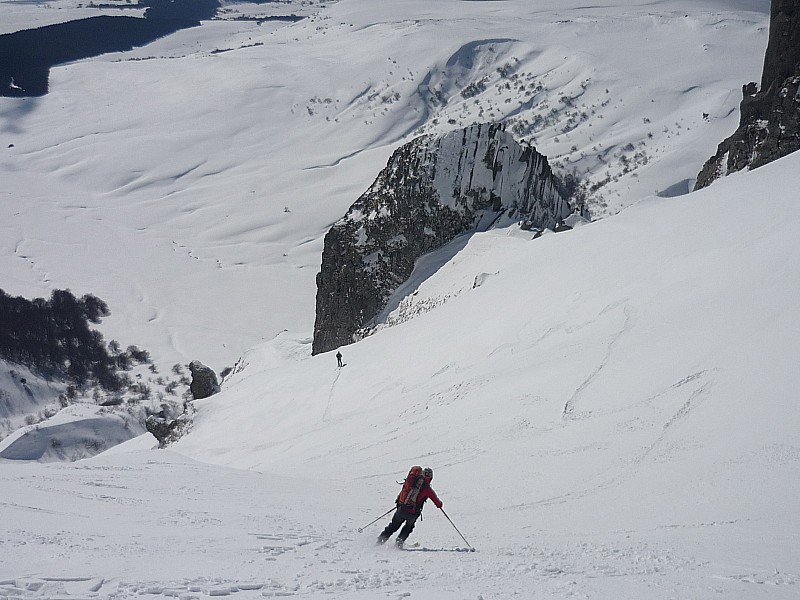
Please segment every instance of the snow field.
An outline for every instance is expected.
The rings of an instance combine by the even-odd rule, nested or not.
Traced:
[[[341,0],[305,22],[262,30],[249,23],[210,23],[127,54],[102,57],[53,69],[53,93],[36,100],[0,99],[0,168],[8,202],[0,202],[0,266],[10,293],[45,294],[54,286],[95,293],[109,303],[113,314],[102,326],[107,338],[140,345],[170,363],[197,357],[216,366],[237,365],[221,394],[198,404],[194,430],[169,451],[153,451],[153,438],[143,435],[94,458],[71,464],[0,463],[0,597],[17,599],[271,597],[491,599],[524,598],[796,598],[800,573],[797,466],[800,457],[794,364],[798,351],[798,158],[794,156],[681,198],[655,198],[654,191],[679,192],[735,122],[740,84],[757,77],[766,36],[766,1],[738,1],[577,3]],[[414,134],[519,111],[518,102],[531,104],[518,113],[543,153],[609,180],[593,207],[617,216],[535,240],[515,228],[462,238],[424,262],[376,335],[342,349],[347,366],[337,370],[333,352],[310,358],[313,291],[323,233],[373,180],[393,148]],[[372,543],[388,517],[359,534],[356,530],[390,508],[401,478],[412,464],[431,466],[444,508],[477,552],[456,552],[465,545],[441,513],[429,505],[406,553]],[[622,152],[637,166],[625,174]]]

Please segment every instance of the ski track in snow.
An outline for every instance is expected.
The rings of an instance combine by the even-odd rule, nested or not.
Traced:
[[[0,483],[8,495],[29,497],[34,507],[5,502],[0,527],[0,600],[114,600],[134,598],[174,598],[190,600],[227,596],[244,599],[279,597],[353,599],[418,597],[452,599],[464,598],[569,597],[579,589],[583,597],[611,597],[611,591],[626,597],[724,597],[785,599],[797,597],[798,572],[755,570],[715,562],[675,548],[683,531],[720,532],[733,542],[741,528],[758,527],[758,523],[739,520],[670,524],[648,529],[626,529],[597,536],[528,531],[518,540],[480,538],[476,552],[465,552],[454,533],[439,515],[429,514],[414,533],[407,553],[396,550],[391,543],[377,548],[373,541],[387,517],[358,535],[353,518],[337,504],[332,519],[325,486],[276,480],[264,476],[194,463],[163,451],[120,463],[102,464],[101,456],[89,465],[14,467],[12,473],[0,472]],[[31,509],[52,515],[51,505],[70,505],[69,520],[59,514],[56,528],[25,516]],[[29,558],[19,563],[20,552]]]
[[[334,398],[336,384],[338,381],[342,371],[342,367],[337,367],[336,377],[335,377],[330,389],[326,405],[322,418],[322,422],[328,422]]]
[[[595,379],[599,376],[610,361],[614,347],[629,329],[632,319],[632,309],[626,306],[623,307],[624,316],[624,320],[619,331],[611,336],[607,344],[605,355],[600,361],[596,368],[584,381],[576,390],[572,396],[567,400],[563,408],[562,417],[565,421],[582,418],[575,411],[576,406],[580,398],[586,391]],[[621,301],[614,305],[606,307],[600,314],[602,315],[613,310],[625,301]]]
[[[5,600],[56,599],[62,600],[140,598],[175,598],[189,600],[226,596],[239,598],[294,597],[367,598],[412,596],[454,598],[464,597],[495,598],[510,597],[491,593],[500,586],[522,597],[538,597],[544,593],[568,596],[578,581],[592,582],[621,578],[642,582],[662,595],[670,589],[674,575],[687,572],[709,572],[709,565],[688,556],[676,555],[667,548],[640,544],[576,543],[559,548],[544,548],[536,546],[502,547],[482,559],[480,554],[445,548],[413,548],[403,554],[392,548],[380,548],[356,561],[341,557],[349,548],[339,543],[271,536],[269,542],[283,544],[275,551],[264,551],[266,561],[276,561],[283,555],[289,555],[295,563],[314,561],[324,566],[306,576],[303,565],[294,572],[285,567],[262,578],[242,579],[208,576],[163,581],[149,580],[106,579],[101,576],[23,576],[0,579],[0,597]],[[797,573],[773,572],[709,573],[707,586],[700,593],[733,593],[741,597],[792,598],[799,580]],[[426,583],[431,585],[429,596],[407,591]],[[312,551],[303,553],[303,545],[314,546]]]
[[[664,423],[656,439],[640,452],[632,456],[625,468],[609,477],[600,477],[598,483],[555,496],[544,498],[528,504],[508,507],[510,509],[517,509],[527,506],[548,506],[586,498],[599,492],[619,486],[623,482],[632,478],[648,459],[652,459],[660,452],[668,455],[670,448],[667,440],[672,431],[698,407],[708,395],[714,380],[702,382],[711,374],[705,370],[690,375],[672,385],[668,389],[645,400],[639,402],[634,406],[648,405],[658,401],[671,391],[678,390],[689,384],[700,382],[699,387],[691,391],[690,395],[680,406],[676,412],[670,414]],[[608,411],[598,411],[599,414],[614,415],[629,411],[630,407]],[[579,390],[585,389],[588,384],[602,369],[603,361],[599,367]],[[619,334],[610,342],[607,356],[610,355],[610,348],[627,327],[623,327]],[[581,452],[592,447],[575,448],[570,452]],[[629,321],[626,310],[626,326]],[[712,525],[719,524],[715,521]]]

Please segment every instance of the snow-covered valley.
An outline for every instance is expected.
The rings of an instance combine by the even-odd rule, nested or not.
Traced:
[[[751,172],[732,175],[703,191],[682,195],[718,142],[736,126],[741,84],[758,78],[767,39],[768,0],[576,2],[572,1],[341,0],[335,3],[292,2],[263,9],[310,16],[295,23],[215,19],[127,53],[105,55],[51,69],[50,93],[40,98],[0,98],[0,288],[33,298],[60,287],[103,297],[113,313],[99,327],[107,338],[145,346],[161,366],[200,358],[216,367],[233,366],[220,394],[198,401],[190,433],[165,451],[147,434],[75,464],[0,460],[0,599],[274,597],[361,599],[652,598],[796,598],[800,588],[799,407],[796,401],[798,338],[800,156],[795,154]],[[585,181],[586,201],[597,221],[539,239],[515,226],[464,236],[425,261],[374,335],[341,349],[346,366],[338,369],[333,351],[311,357],[315,283],[325,231],[371,183],[394,149],[416,135],[501,119],[517,137],[533,142],[562,175],[574,172]],[[432,467],[443,507],[475,552],[430,502],[405,551],[373,544],[388,517],[357,531],[392,506],[402,478],[413,463]],[[83,9],[67,2],[0,4],[4,32],[51,22],[60,4],[72,19]],[[260,5],[229,5],[225,8],[255,15]]]

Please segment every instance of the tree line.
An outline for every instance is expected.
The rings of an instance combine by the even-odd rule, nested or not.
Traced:
[[[12,297],[0,289],[0,357],[35,369],[46,375],[64,378],[79,386],[94,382],[109,391],[116,391],[122,388],[127,378],[119,375],[117,371],[130,369],[132,364],[149,362],[149,353],[130,345],[125,353],[121,351],[117,342],[112,341],[107,347],[101,333],[91,328],[91,324],[99,324],[102,318],[110,315],[107,303],[90,293],[78,298],[68,290],[54,290],[49,299],[41,298],[30,300],[20,297]]]

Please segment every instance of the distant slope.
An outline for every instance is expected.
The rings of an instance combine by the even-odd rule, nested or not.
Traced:
[[[40,421],[45,417],[45,413],[50,416],[60,410],[59,396],[66,391],[66,384],[61,382],[49,381],[33,373],[26,367],[0,359],[0,440],[27,423],[31,424]]]
[[[119,444],[146,433],[135,411],[126,411],[109,412],[97,406],[86,404],[69,406],[45,422],[18,430],[0,443],[0,459],[19,461],[39,461],[44,462],[75,461],[96,455]]]

